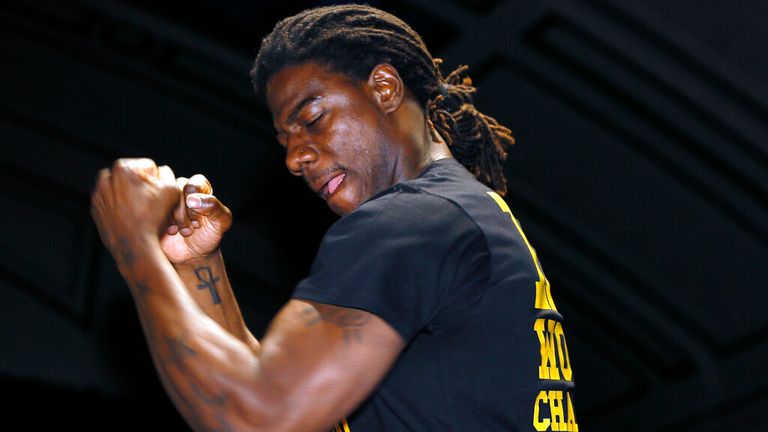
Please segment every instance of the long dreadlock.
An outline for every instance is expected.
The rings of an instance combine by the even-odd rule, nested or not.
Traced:
[[[424,108],[435,131],[444,138],[455,158],[482,182],[502,195],[506,194],[506,180],[503,174],[502,163],[507,157],[506,148],[515,142],[510,130],[475,108],[472,95],[477,91],[467,73],[467,66],[461,66],[444,78],[440,71],[441,60],[433,58],[419,35],[399,18],[375,8],[362,5],[342,5],[309,9],[278,22],[272,32],[264,38],[251,73],[254,90],[262,94],[269,79],[284,68],[310,61],[320,63],[332,70],[364,81],[377,64],[388,63],[395,67],[406,85]]]

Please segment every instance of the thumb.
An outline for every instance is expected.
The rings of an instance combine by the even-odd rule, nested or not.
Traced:
[[[186,196],[186,204],[189,209],[198,214],[208,218],[221,229],[228,229],[232,221],[232,215],[230,210],[213,195],[200,193],[193,193]]]

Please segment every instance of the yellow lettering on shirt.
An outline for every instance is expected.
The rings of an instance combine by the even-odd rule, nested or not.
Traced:
[[[574,411],[570,393],[566,392],[567,397],[568,425],[567,431],[578,432],[578,425],[576,421],[575,414],[575,409]]]
[[[514,217],[510,209],[504,200],[496,193],[491,191],[486,193],[493,199],[503,212],[508,214],[510,218],[527,247],[537,270],[538,278],[536,285],[535,308],[540,309],[545,309],[557,311],[551,293],[550,284],[543,272],[535,251],[522,230],[518,220]]]
[[[549,391],[549,404],[552,426],[552,431],[567,431],[567,425],[564,412],[563,396],[562,391]]]
[[[553,321],[541,318],[536,320],[534,326],[534,330],[537,334],[540,344],[540,348],[541,362],[539,368],[539,379],[546,379],[559,380],[560,378],[556,363],[556,355],[554,341],[554,335],[545,326],[549,323],[553,323]]]
[[[549,418],[540,419],[540,403],[547,404],[548,402],[547,391],[540,391],[534,403],[533,424],[534,428],[538,431],[548,431],[551,422]]]
[[[540,345],[540,350],[541,362],[538,371],[539,371],[538,378],[545,380],[556,380],[563,379],[568,381],[572,381],[572,373],[565,336],[561,323],[557,321],[543,318],[539,318],[534,323],[534,331],[537,335]]]
[[[344,418],[340,423],[335,426],[333,432],[350,432],[350,428],[349,426],[346,418]]]
[[[539,339],[541,362],[538,369],[538,379],[543,380],[564,380],[571,381],[573,376],[565,336],[562,325],[559,321],[543,318],[539,318],[534,321],[534,331]],[[579,432],[570,393],[562,390],[543,390],[538,393],[533,406],[533,426],[536,431],[560,431]],[[544,274],[536,253],[522,230],[519,222],[514,216],[505,201],[496,192],[487,192],[504,214],[508,214],[517,231],[526,245],[536,269],[538,279],[535,284],[535,298],[534,305],[535,309],[557,311],[552,297],[550,283]]]
[[[560,371],[562,372],[563,379],[570,381],[572,380],[572,371],[568,354],[568,350],[562,325],[560,322],[556,322],[554,337],[557,343],[557,347]]]
[[[533,422],[534,429],[539,432],[550,431],[557,431],[578,432],[578,428],[572,403],[570,393],[566,391],[556,390],[541,390],[534,403]]]

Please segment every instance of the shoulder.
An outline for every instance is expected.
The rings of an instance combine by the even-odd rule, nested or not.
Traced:
[[[417,233],[426,234],[462,230],[472,231],[478,229],[472,218],[458,205],[449,199],[429,192],[419,187],[406,183],[394,186],[384,193],[365,203],[348,215],[339,220],[330,230],[329,234],[342,231],[349,233],[349,231],[382,235]]]

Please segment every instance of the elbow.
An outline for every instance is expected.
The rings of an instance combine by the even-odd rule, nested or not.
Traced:
[[[295,406],[295,398],[274,390],[260,392],[252,388],[247,390],[242,388],[232,394],[227,411],[231,420],[229,425],[219,423],[218,429],[224,430],[258,432],[293,431],[314,431],[323,432],[332,429],[333,424],[326,424],[321,413],[315,413],[307,407]]]
[[[266,392],[257,388],[251,383],[245,384],[241,381],[235,382],[226,382],[230,379],[223,379],[218,388],[228,389],[217,397],[207,397],[206,403],[211,407],[210,426],[207,430],[249,431],[249,432],[293,430],[289,425],[289,421],[291,411],[285,398],[277,398],[273,392]]]

